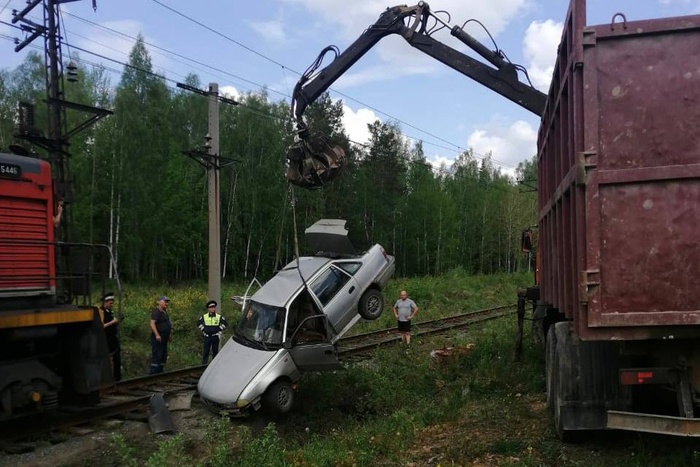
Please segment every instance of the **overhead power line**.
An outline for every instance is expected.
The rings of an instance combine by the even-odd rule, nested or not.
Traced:
[[[144,44],[153,49],[163,52],[217,72],[227,76],[253,85],[264,90],[266,86],[241,76],[184,55],[169,49],[156,45],[143,39]],[[65,12],[64,14],[97,28],[101,29],[130,40],[136,41],[137,38],[118,30],[94,22],[71,13]],[[268,89],[287,98],[291,97],[290,95],[273,89]]]

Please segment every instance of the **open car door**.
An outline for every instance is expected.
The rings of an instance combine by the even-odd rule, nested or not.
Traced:
[[[332,342],[332,335],[325,315],[316,315],[305,318],[299,325],[285,344],[297,368],[303,371],[315,371],[332,370],[340,368],[336,346]]]

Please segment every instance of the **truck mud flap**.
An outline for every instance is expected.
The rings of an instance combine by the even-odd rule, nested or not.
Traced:
[[[571,322],[560,322],[555,324],[556,346],[554,361],[556,376],[553,405],[555,426],[558,435],[564,440],[567,432],[582,430],[597,430],[607,428],[607,410],[612,407],[625,407],[629,398],[628,392],[617,384],[618,359],[619,351],[616,343],[608,342],[582,342],[573,334]]]

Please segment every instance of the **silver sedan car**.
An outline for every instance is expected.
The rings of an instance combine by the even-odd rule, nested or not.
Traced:
[[[374,320],[381,315],[384,306],[383,289],[395,271],[395,261],[378,243],[362,254],[357,254],[347,238],[344,220],[321,220],[306,230],[307,239],[318,253],[312,257],[302,257],[291,262],[244,302],[242,315],[231,337],[200,378],[198,388],[201,399],[212,410],[238,417],[262,407],[274,412],[285,413],[293,408],[294,386],[304,371],[330,370],[339,368],[336,343],[359,319]]]

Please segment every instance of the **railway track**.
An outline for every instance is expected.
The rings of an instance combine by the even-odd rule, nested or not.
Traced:
[[[516,304],[509,304],[450,316],[416,323],[412,332],[413,337],[447,332],[474,324],[494,319],[514,313]],[[373,351],[378,347],[398,341],[400,337],[394,327],[346,337],[339,341],[339,353],[341,357],[361,354]]]
[[[197,381],[206,366],[195,366],[155,375],[150,375],[121,381],[112,386],[101,391],[99,403],[90,407],[63,405],[59,411],[21,418],[0,424],[0,440],[9,441],[31,437],[54,431],[64,430],[71,427],[135,411],[144,413],[153,395],[159,393],[169,396],[186,391],[196,391]]]
[[[27,417],[0,424],[0,440],[9,441],[31,437],[131,412],[136,411],[144,414],[152,396],[161,393],[168,397],[179,393],[196,391],[197,382],[206,366],[195,366],[159,374],[124,380],[102,391],[99,404],[89,407],[76,407],[64,406],[60,411],[31,417]],[[420,336],[447,332],[481,322],[501,317],[514,312],[515,304],[491,308],[415,323],[413,335]],[[394,327],[346,337],[339,341],[339,355],[345,360],[370,352],[381,346],[395,342],[400,339]]]

